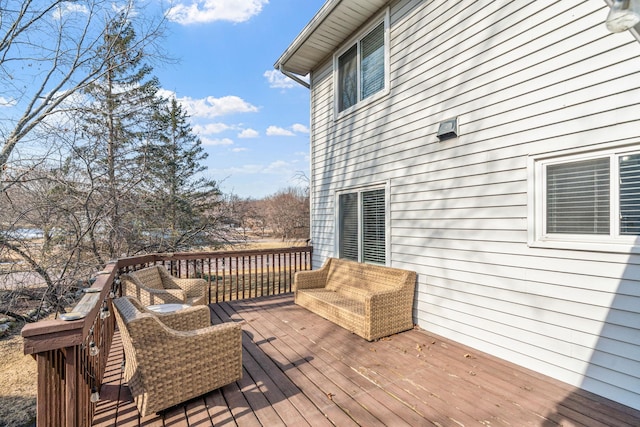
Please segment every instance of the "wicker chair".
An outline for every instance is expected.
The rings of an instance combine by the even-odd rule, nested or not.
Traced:
[[[120,277],[123,295],[135,296],[144,305],[164,304],[173,303],[196,305],[202,305],[208,303],[208,284],[206,280],[198,278],[183,279],[172,277],[164,266],[152,266],[146,268],[121,275]]]
[[[113,300],[117,324],[122,338],[125,356],[125,366],[124,375],[141,416],[158,412],[238,380],[242,377],[242,357],[241,326],[236,323],[227,323],[211,326],[209,309],[205,306],[191,307],[178,312],[160,315],[150,312],[138,301],[131,297],[121,297]]]

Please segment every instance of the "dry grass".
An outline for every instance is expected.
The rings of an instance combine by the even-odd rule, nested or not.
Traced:
[[[11,336],[0,339],[0,426],[13,427],[29,426],[34,425],[36,412],[36,384],[37,374],[36,363],[33,357],[23,354],[23,340],[19,332],[21,327],[13,329],[18,332]]]
[[[35,426],[36,410],[37,378],[37,363],[31,355],[24,355],[23,350],[24,341],[20,333],[25,323],[19,323],[10,330],[9,336],[0,338],[0,427],[28,427]],[[38,307],[43,289],[25,287],[20,289],[19,297],[12,302],[12,309],[21,314],[27,313],[30,309]],[[0,294],[5,304],[10,291],[0,290]],[[54,314],[50,314],[47,318],[53,318]]]
[[[23,354],[23,340],[20,332],[25,323],[19,322],[9,330],[8,336],[0,338],[0,426],[15,427],[31,426],[35,425],[36,410],[37,366],[35,359],[31,356]],[[38,288],[24,288],[18,293],[4,290],[0,290],[0,296],[3,304],[8,304],[12,294],[17,298],[12,301],[12,308],[19,313],[26,313],[29,309],[37,307],[42,291]]]
[[[290,240],[282,241],[282,239],[250,239],[243,243],[236,243],[232,244],[227,248],[223,248],[222,250],[228,249],[231,250],[249,250],[270,249],[294,247],[302,247],[307,245],[306,240]]]

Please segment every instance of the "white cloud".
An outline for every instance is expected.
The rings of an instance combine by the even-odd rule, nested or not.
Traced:
[[[203,146],[218,146],[233,145],[233,141],[232,140],[228,138],[214,139],[204,137],[200,137]]]
[[[259,136],[259,132],[253,129],[248,128],[250,129],[244,129],[238,134],[238,138],[247,139],[252,138],[256,138]]]
[[[291,131],[280,127],[274,126],[269,126],[266,131],[266,135],[269,136],[294,136],[295,134]]]
[[[225,96],[220,98],[216,98],[212,96],[208,96],[207,98],[195,99],[188,97],[176,98],[179,103],[181,103],[191,117],[208,118],[212,118],[239,113],[257,112],[259,108],[236,96]]]
[[[246,21],[260,13],[264,5],[268,4],[268,0],[192,0],[189,2],[178,3],[165,12],[166,17],[171,21],[184,25],[199,23],[208,23],[216,21],[227,21],[238,23]]]
[[[130,19],[138,16],[138,12],[133,6],[133,2],[128,2],[125,4],[120,5],[113,3],[112,3],[111,7],[114,12],[125,14],[128,19]]]
[[[292,126],[291,128],[294,132],[299,133],[303,133],[308,134],[310,131],[308,127],[302,124],[297,123],[293,125]]]
[[[302,124],[297,123],[288,128],[288,129],[276,126],[269,126],[266,131],[266,136],[295,136],[296,133],[300,133],[307,134],[310,132],[308,127]]]
[[[270,88],[289,89],[294,87],[298,84],[277,70],[268,70],[264,72],[263,76],[267,78]]]
[[[176,98],[177,100],[176,93],[173,91],[162,88],[160,88],[159,90],[158,88],[157,94],[158,96],[170,99],[172,98]]]
[[[277,160],[279,161],[275,161],[270,164],[265,168],[264,173],[275,174],[290,173],[291,169],[290,168],[290,164],[285,161],[281,160]]]
[[[226,96],[219,98],[211,96],[202,99],[194,99],[187,97],[178,99],[187,109],[192,116],[199,117],[210,118],[238,113],[258,112],[258,108],[236,96]]]
[[[230,151],[235,152],[243,152],[248,151],[248,149],[244,147],[236,147],[238,148],[234,148]]]
[[[259,108],[237,96],[231,95],[218,98],[212,96],[196,99],[186,96],[181,98],[177,97],[175,92],[165,89],[159,89],[158,95],[167,99],[175,98],[182,106],[192,118],[212,118],[239,113],[259,112]]]
[[[264,174],[273,175],[290,176],[293,166],[293,164],[283,160],[277,160],[267,165],[263,164],[245,164],[241,166],[237,166],[218,170],[216,172],[223,175],[249,175]]]
[[[84,5],[76,4],[69,2],[63,2],[54,10],[52,14],[54,20],[60,20],[67,15],[72,13],[76,13],[89,14],[89,9]]]
[[[0,108],[3,107],[12,107],[16,105],[17,103],[15,99],[8,99],[1,96],[0,97]]]
[[[193,130],[195,134],[201,135],[205,135],[218,134],[233,128],[234,127],[223,123],[210,123],[203,125],[197,124],[193,126]]]

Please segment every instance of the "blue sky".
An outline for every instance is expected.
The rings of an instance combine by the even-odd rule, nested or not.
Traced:
[[[176,64],[156,66],[154,70],[166,94],[174,94],[191,116],[193,129],[200,137],[209,156],[205,163],[208,168],[207,176],[219,181],[222,191],[244,197],[260,198],[287,187],[303,185],[296,177],[301,172],[308,176],[309,164],[309,91],[273,70],[273,64],[321,7],[325,0],[209,0],[201,1],[183,0],[166,13],[169,18],[167,39],[163,42],[168,55],[180,61]]]

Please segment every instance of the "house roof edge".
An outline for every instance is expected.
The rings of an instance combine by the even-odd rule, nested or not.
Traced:
[[[291,43],[274,64],[274,68],[280,70],[281,68],[286,70],[303,76],[309,74],[293,70],[289,70],[286,66],[287,63],[308,40],[309,38],[315,31],[325,20],[338,5],[343,0],[329,0],[323,4],[323,5]]]
[[[348,37],[365,23],[390,1],[388,0],[327,0],[314,16],[291,43],[274,64],[274,68],[302,76],[306,75],[323,60],[338,48]]]

